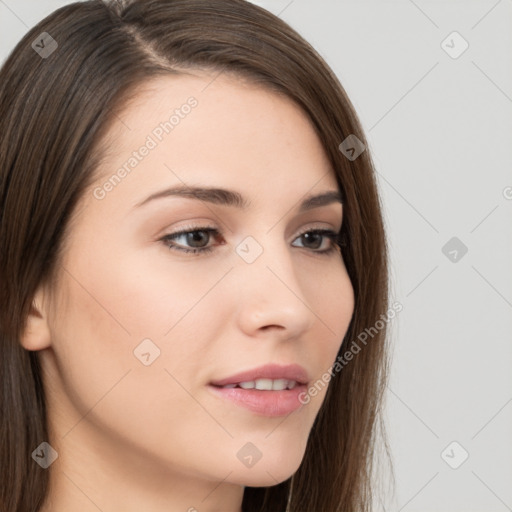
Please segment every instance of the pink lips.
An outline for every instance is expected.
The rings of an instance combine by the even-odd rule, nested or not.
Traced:
[[[270,417],[283,416],[291,413],[303,405],[299,400],[299,395],[306,390],[309,379],[307,372],[303,367],[294,364],[285,366],[270,364],[209,383],[209,389],[218,396],[231,401],[238,405],[258,414]],[[275,390],[244,389],[237,387],[223,388],[222,386],[232,385],[264,378],[269,380],[286,379],[297,383],[293,389]]]

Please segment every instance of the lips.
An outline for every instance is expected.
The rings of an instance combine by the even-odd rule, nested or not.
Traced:
[[[268,365],[233,375],[229,377],[211,382],[208,387],[214,395],[232,404],[246,409],[261,416],[274,417],[287,415],[304,405],[298,398],[307,388],[307,384],[310,379],[305,369],[298,365]]]
[[[248,382],[255,382],[261,379],[276,381],[281,380],[293,381],[300,385],[305,384],[309,381],[309,377],[306,371],[302,366],[294,364],[288,365],[282,365],[270,364],[247,371],[236,374],[229,377],[211,382],[211,385],[218,387],[224,387],[230,385],[237,385]]]

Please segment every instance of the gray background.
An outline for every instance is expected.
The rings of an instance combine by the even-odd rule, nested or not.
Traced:
[[[377,169],[391,250],[392,298],[404,306],[390,326],[394,349],[392,373],[386,400],[387,425],[396,480],[394,495],[388,493],[385,509],[404,511],[488,512],[512,510],[512,347],[511,342],[512,322],[512,38],[512,1],[360,0],[356,1],[254,0],[258,4],[279,15],[310,41],[336,72],[362,120]],[[48,13],[70,1],[56,0],[0,0],[0,60],[4,59],[25,32]],[[452,32],[457,31],[470,46],[460,55],[464,42]],[[443,253],[442,248],[455,236],[458,240]],[[461,243],[468,248],[462,256]],[[381,470],[384,481],[389,472]],[[379,502],[374,509],[384,510]],[[466,452],[470,456],[461,464]]]

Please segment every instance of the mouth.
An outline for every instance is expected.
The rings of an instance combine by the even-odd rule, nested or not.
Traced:
[[[268,379],[262,378],[257,380],[238,382],[240,383],[233,383],[222,386],[214,386],[223,389],[228,389],[239,388],[247,390],[250,389],[255,389],[261,391],[277,391],[290,390],[301,384],[294,380],[282,379]]]
[[[270,418],[286,416],[303,406],[304,402],[300,400],[301,396],[305,395],[307,391],[307,385],[294,380],[282,379],[257,379],[253,381],[244,381],[236,383],[226,384],[222,386],[209,383],[208,388],[216,397],[221,399],[224,405],[233,406],[247,410],[256,415]]]
[[[300,408],[303,404],[299,399],[300,395],[306,391],[309,378],[307,372],[301,367],[297,365],[280,366],[276,365],[268,365],[235,375],[218,381],[211,382],[208,387],[214,395],[235,406],[243,408],[261,416],[272,417],[285,416]]]

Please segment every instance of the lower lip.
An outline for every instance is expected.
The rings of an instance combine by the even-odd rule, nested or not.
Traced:
[[[303,405],[299,399],[299,395],[307,389],[307,385],[296,385],[292,390],[272,391],[237,388],[225,388],[209,385],[208,387],[218,396],[228,400],[255,413],[269,417],[276,417],[288,415],[299,408]]]

